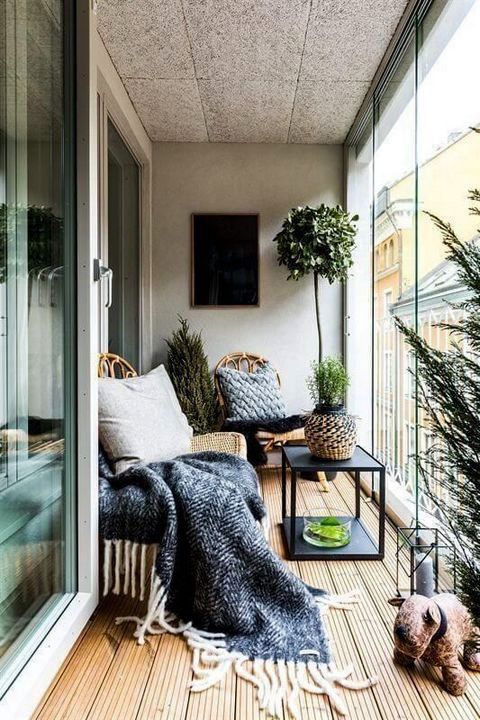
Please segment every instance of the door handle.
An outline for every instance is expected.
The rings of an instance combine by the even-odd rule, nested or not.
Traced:
[[[112,304],[113,296],[112,286],[113,284],[113,273],[112,269],[104,265],[101,258],[95,258],[94,261],[94,281],[100,281],[107,280],[107,300],[105,304],[105,308],[110,308]]]
[[[112,286],[113,284],[113,272],[111,268],[106,268],[102,278],[106,278],[107,282],[107,300],[105,304],[105,308],[110,308],[112,304],[113,298]]]

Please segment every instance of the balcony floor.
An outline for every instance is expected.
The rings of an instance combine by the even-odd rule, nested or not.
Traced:
[[[132,625],[115,626],[115,616],[129,614],[134,610],[135,601],[108,597],[99,607],[65,662],[34,716],[36,720],[184,720],[264,720],[266,714],[258,708],[253,687],[231,673],[220,686],[198,694],[188,693],[187,684],[191,678],[190,653],[182,639],[166,635],[153,637],[143,646],[138,646],[131,637]],[[439,687],[439,672],[424,666],[411,671],[396,667],[391,660],[392,645],[391,629],[395,611],[386,601],[394,592],[395,554],[395,530],[387,523],[386,556],[385,561],[353,562],[290,562],[288,566],[308,583],[340,593],[357,587],[362,590],[361,602],[351,613],[332,609],[326,617],[334,655],[339,667],[353,663],[359,676],[378,674],[380,680],[376,686],[361,692],[344,691],[350,718],[357,720],[477,720],[480,716],[480,674],[469,673],[467,694],[460,698],[452,698]],[[320,494],[315,483],[301,480],[297,497],[298,508],[319,506],[324,500],[333,507],[353,506],[353,487],[347,476],[339,475],[328,494]],[[266,468],[261,475],[263,491],[272,521],[271,544],[283,556],[283,546],[278,523],[280,515],[280,471],[276,468]],[[302,720],[325,720],[336,717],[324,696],[302,695]],[[376,523],[376,508],[363,496],[362,513],[367,525]]]

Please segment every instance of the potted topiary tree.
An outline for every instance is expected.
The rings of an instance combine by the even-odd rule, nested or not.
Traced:
[[[319,279],[324,278],[331,284],[337,281],[343,282],[347,279],[349,270],[353,263],[352,254],[355,244],[357,215],[350,215],[339,206],[331,207],[322,204],[315,208],[309,206],[293,208],[284,221],[281,230],[273,240],[277,243],[278,259],[279,265],[285,265],[289,272],[287,279],[298,280],[313,273],[316,320],[318,339],[318,362],[322,361],[322,338],[320,316],[320,296]]]
[[[353,262],[352,254],[355,244],[357,215],[351,215],[339,206],[331,207],[322,204],[317,207],[298,207],[291,210],[284,221],[281,230],[274,239],[277,244],[279,265],[285,265],[289,272],[287,279],[298,280],[313,273],[316,322],[318,337],[318,362],[313,365],[313,374],[309,381],[309,387],[316,407],[308,419],[305,428],[305,437],[312,453],[320,457],[343,459],[351,456],[355,447],[356,438],[354,418],[345,413],[343,402],[348,380],[345,369],[339,360],[330,358],[322,362],[322,338],[320,314],[320,278],[324,278],[331,284],[345,281]],[[334,403],[329,403],[325,393],[329,382],[342,390],[333,397]],[[320,446],[317,441],[320,433],[325,433],[325,441]],[[335,438],[329,451],[325,444],[328,438]],[[341,408],[332,408],[331,404],[341,404]],[[335,450],[336,445],[343,447],[343,451]],[[339,452],[344,452],[343,458],[339,458]],[[343,388],[340,384],[347,381]],[[335,426],[335,434],[331,432]]]

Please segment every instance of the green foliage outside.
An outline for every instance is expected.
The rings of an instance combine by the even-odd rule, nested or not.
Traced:
[[[480,238],[464,242],[458,238],[449,223],[431,215],[432,220],[442,234],[447,251],[447,258],[457,266],[459,279],[468,291],[467,301],[453,305],[462,311],[458,322],[438,324],[449,335],[451,342],[447,350],[440,350],[430,346],[423,338],[397,318],[396,323],[415,353],[417,365],[417,395],[419,406],[425,412],[434,441],[429,449],[418,454],[417,459],[420,478],[427,494],[439,510],[444,527],[455,541],[458,553],[456,568],[462,600],[471,612],[476,626],[480,627],[480,356]],[[471,190],[469,200],[480,203],[480,190]],[[480,215],[480,208],[477,204],[471,210],[473,214]]]
[[[62,257],[63,243],[63,223],[62,219],[54,215],[51,209],[43,206],[13,206],[2,203],[0,207],[0,282],[5,282],[7,270],[7,242],[9,237],[26,235],[27,244],[28,270],[51,266],[61,265],[63,261]],[[27,226],[22,228],[22,224]]]

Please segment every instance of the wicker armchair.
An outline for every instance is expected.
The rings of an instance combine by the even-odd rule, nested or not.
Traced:
[[[223,396],[218,378],[217,371],[221,368],[228,368],[251,373],[268,362],[267,359],[259,355],[243,352],[235,352],[223,357],[217,364],[215,370],[215,383],[222,413],[225,417],[226,409],[225,400]],[[284,433],[273,433],[266,431],[259,431],[257,437],[264,445],[265,452],[269,452],[277,446],[281,446],[287,442],[300,442],[305,440],[303,427],[298,429]],[[276,372],[279,385],[281,385],[280,374]]]
[[[221,368],[228,368],[251,373],[269,361],[261,355],[239,351],[231,353],[222,357],[215,367],[215,384],[222,413],[225,419],[226,413],[226,405],[218,378],[217,371]],[[305,441],[304,429],[300,428],[286,433],[276,433],[260,430],[257,434],[257,439],[263,444],[265,452],[269,452],[289,442],[300,444]],[[316,473],[321,491],[328,492],[329,489],[324,472]],[[281,380],[278,371],[276,371],[278,382],[281,386]]]
[[[237,455],[246,459],[247,455],[246,441],[242,434],[233,432],[216,432],[192,437],[191,452],[210,451],[214,451]],[[118,355],[111,353],[104,353],[99,355],[97,377],[108,377],[120,379],[124,379],[137,376],[135,369],[123,358]]]

